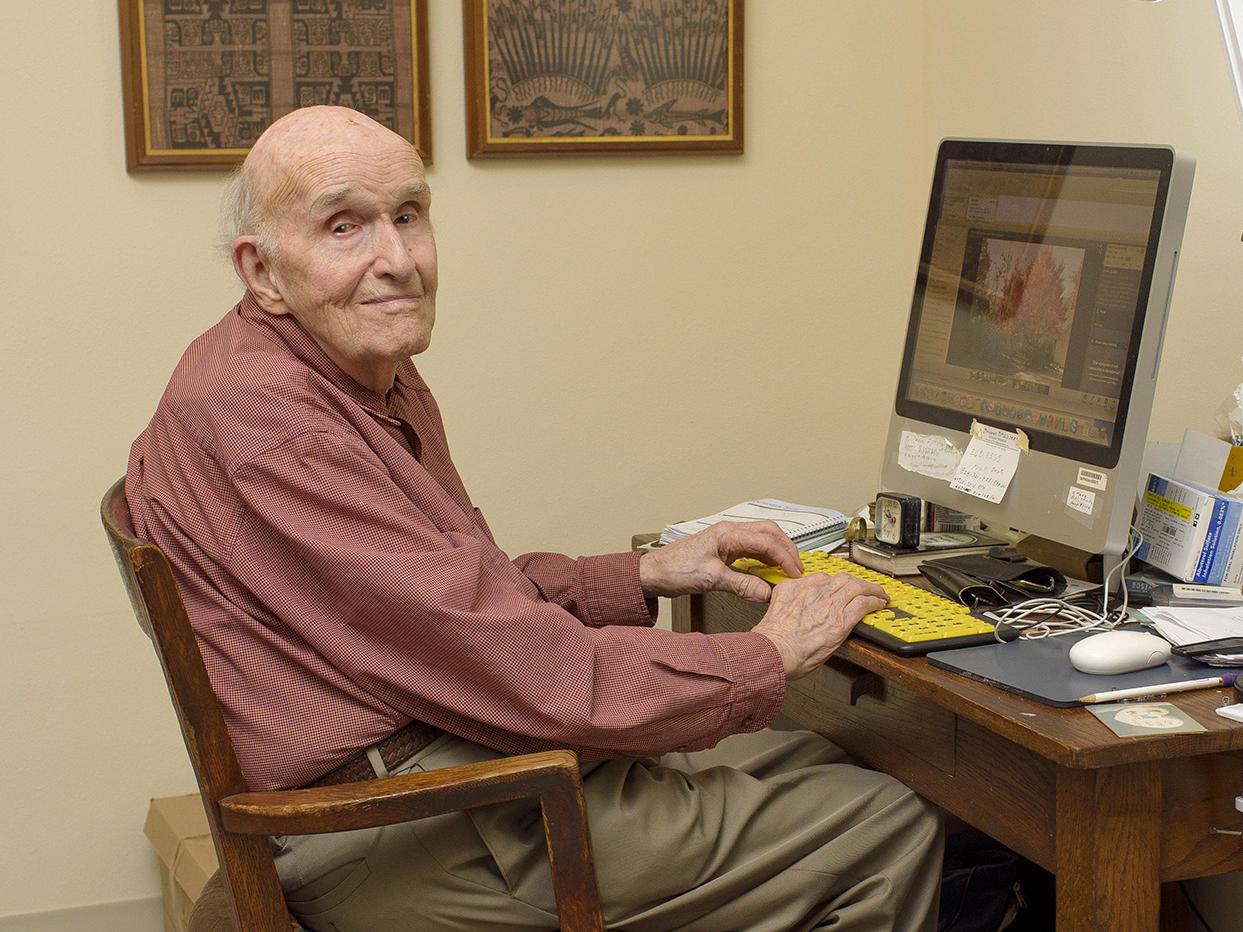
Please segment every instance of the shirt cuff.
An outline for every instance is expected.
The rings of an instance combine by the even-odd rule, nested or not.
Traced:
[[[607,625],[652,625],[657,616],[657,600],[644,598],[639,575],[640,552],[632,551],[613,554],[579,557],[578,562],[587,624],[596,627]]]
[[[734,632],[710,635],[726,659],[734,688],[725,728],[727,734],[759,731],[769,726],[776,717],[783,703],[786,683],[783,663],[775,645],[764,635],[751,632]]]

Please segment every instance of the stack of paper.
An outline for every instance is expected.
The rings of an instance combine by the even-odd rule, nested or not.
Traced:
[[[841,542],[844,538],[848,519],[846,515],[833,509],[796,504],[774,499],[761,499],[740,503],[718,513],[701,518],[669,525],[661,533],[661,543],[666,544],[682,539],[720,522],[741,522],[772,519],[804,551]]]
[[[1214,666],[1243,666],[1243,605],[1227,608],[1182,608],[1162,607],[1144,608],[1139,610],[1175,648],[1199,645],[1211,650],[1215,642],[1219,642],[1220,650],[1207,653],[1195,651],[1195,659]]]

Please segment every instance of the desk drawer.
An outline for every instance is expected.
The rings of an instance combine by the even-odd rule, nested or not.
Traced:
[[[827,664],[811,675],[788,685],[782,715],[824,735],[860,761],[892,773],[905,757],[914,757],[950,776],[954,773],[956,715],[923,700],[848,662],[831,657]],[[703,629],[707,633],[750,630],[761,618],[766,606],[747,603],[732,597],[714,593],[704,596]]]
[[[1161,867],[1161,880],[1168,881],[1209,875],[1240,869],[1243,865],[1243,839],[1236,835],[1213,833],[1211,827],[1237,831],[1243,823],[1243,818],[1235,808],[1234,797],[1243,791],[1243,754],[1235,752],[1160,761],[1163,835]]]
[[[955,773],[956,716],[845,662],[832,660],[817,672],[802,680],[789,684],[782,714],[829,738],[862,762],[900,777],[922,765],[931,766],[948,777]]]
[[[1048,868],[1054,861],[1053,804],[1054,764],[956,715],[950,710],[844,660],[832,658],[819,672],[788,685],[782,712],[785,719],[825,735],[866,766],[888,773],[954,814]],[[696,629],[711,632],[749,630],[762,616],[764,608],[727,596],[712,594],[702,597],[702,610],[691,620]]]

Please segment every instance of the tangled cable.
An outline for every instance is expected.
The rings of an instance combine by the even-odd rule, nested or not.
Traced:
[[[998,622],[994,635],[999,642],[1004,642],[1003,627],[1018,632],[1021,639],[1038,639],[1082,631],[1112,629],[1127,620],[1128,599],[1126,586],[1123,581],[1121,605],[1111,611],[1109,607],[1110,582],[1114,572],[1122,570],[1144,542],[1141,532],[1132,525],[1130,532],[1128,550],[1116,566],[1107,573],[1101,588],[1087,591],[1065,599],[1043,597],[1035,598],[989,612],[989,616]]]

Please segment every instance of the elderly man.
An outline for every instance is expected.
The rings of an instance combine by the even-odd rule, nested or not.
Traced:
[[[134,444],[125,486],[137,529],[164,548],[177,571],[205,660],[249,782],[257,789],[333,783],[556,747],[573,747],[580,755],[600,889],[609,926],[632,929],[931,929],[939,878],[940,828],[933,808],[889,778],[852,765],[818,735],[768,731],[787,681],[810,673],[839,645],[862,614],[884,604],[881,590],[846,577],[809,576],[773,588],[727,567],[744,554],[800,572],[797,551],[771,523],[719,527],[653,553],[570,558],[544,552],[510,559],[497,547],[454,468],[435,400],[409,358],[428,348],[435,318],[436,256],[424,167],[410,144],[358,112],[323,107],[298,110],[275,122],[250,152],[227,197],[234,266],[246,289],[242,301],[187,349],[148,428]],[[518,803],[348,835],[273,839],[290,907],[313,929],[521,929],[557,925],[537,809]],[[681,635],[651,628],[653,597],[722,589],[770,605],[752,633]]]

